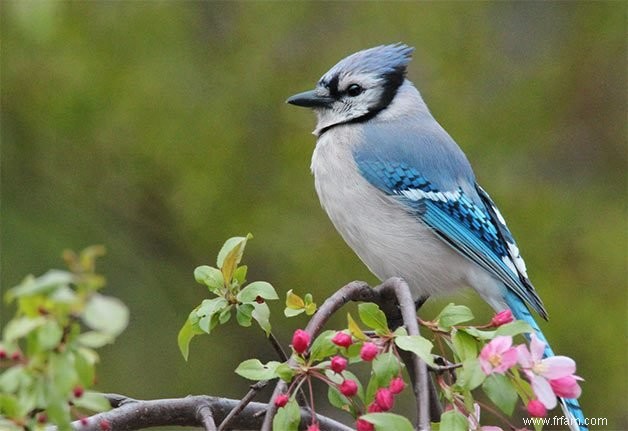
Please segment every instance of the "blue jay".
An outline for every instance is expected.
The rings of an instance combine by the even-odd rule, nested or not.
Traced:
[[[396,276],[401,277],[410,285],[415,299],[422,301],[431,295],[470,285],[496,312],[509,308],[516,318],[528,322],[541,340],[548,344],[527,306],[546,319],[548,314],[527,275],[524,261],[503,217],[487,193],[477,184],[472,168],[464,153],[430,113],[419,92],[405,76],[413,49],[401,43],[359,51],[343,59],[324,74],[314,89],[290,97],[286,103],[314,109],[318,120],[314,135],[318,138],[311,164],[317,193],[323,207],[341,236],[375,275],[381,280]],[[568,417],[578,419],[584,424],[583,414],[576,400],[566,399],[560,401]],[[584,426],[573,426],[571,430],[587,430]],[[548,346],[544,355],[554,356]]]

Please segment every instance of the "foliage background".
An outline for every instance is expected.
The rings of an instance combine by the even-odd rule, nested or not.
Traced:
[[[417,47],[409,73],[438,119],[466,151],[482,184],[499,204],[526,257],[531,276],[550,313],[552,322],[543,326],[556,351],[574,357],[585,380],[582,401],[588,417],[607,417],[611,430],[628,428],[626,412],[626,126],[626,3],[618,2],[281,3],[277,2],[91,2],[5,1],[1,10],[2,194],[2,289],[16,285],[25,274],[61,266],[60,251],[102,242],[110,251],[99,267],[109,279],[109,292],[128,303],[133,317],[129,328],[116,344],[104,349],[98,387],[142,399],[203,393],[240,397],[248,384],[231,373],[238,362],[253,356],[270,359],[272,352],[260,337],[231,325],[216,337],[194,340],[189,364],[184,363],[176,347],[176,335],[189,310],[206,295],[191,277],[195,265],[212,263],[225,238],[250,231],[255,235],[244,258],[250,267],[249,280],[270,280],[279,291],[313,292],[318,301],[352,278],[376,282],[342,241],[319,206],[308,167],[314,143],[312,114],[283,104],[288,95],[310,88],[333,63],[355,50],[400,40]],[[487,309],[470,293],[453,298],[489,315]],[[423,316],[430,317],[446,300],[436,300],[425,309]],[[276,327],[279,336],[287,342],[294,327]],[[4,307],[0,323],[13,311]]]

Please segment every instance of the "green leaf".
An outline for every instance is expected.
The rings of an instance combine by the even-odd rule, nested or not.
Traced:
[[[254,310],[254,306],[251,304],[241,304],[236,307],[236,319],[239,325],[243,327],[247,327],[251,326],[252,320],[252,314]]]
[[[376,304],[372,303],[361,303],[358,307],[359,316],[361,320],[365,325],[374,330],[383,333],[389,332],[389,331],[385,315]]]
[[[27,376],[27,371],[21,366],[13,366],[4,371],[0,376],[0,393],[15,393],[21,384]]]
[[[218,255],[217,260],[217,265],[221,270],[226,284],[230,285],[234,271],[241,260],[243,255],[244,249],[248,240],[252,238],[252,234],[247,234],[247,237],[232,237],[225,242]]]
[[[488,376],[482,385],[482,389],[495,405],[506,414],[510,416],[512,415],[518,398],[518,395],[516,390],[509,378],[504,375],[494,373]]]
[[[73,361],[70,353],[65,352],[63,353],[53,354],[50,356],[49,371],[52,378],[52,384],[60,394],[67,394],[78,382],[78,375],[73,365]]]
[[[389,384],[390,380],[400,374],[401,366],[398,358],[393,354],[392,350],[377,356],[372,362],[372,370],[374,375],[377,376],[379,386],[381,387]]]
[[[476,358],[478,355],[478,344],[475,338],[467,333],[463,331],[459,331],[455,329],[452,332],[452,340],[455,353],[461,362],[469,358]]]
[[[83,346],[91,348],[99,348],[108,344],[113,344],[114,338],[111,334],[94,331],[88,331],[79,335],[77,338],[78,343]]]
[[[331,330],[326,330],[319,335],[312,343],[310,349],[310,361],[313,362],[320,361],[334,354],[338,351],[338,347],[331,340],[337,331]]]
[[[96,412],[101,412],[110,410],[111,406],[109,402],[105,396],[101,393],[90,391],[86,391],[80,398],[76,398],[72,401],[75,406]]]
[[[463,363],[462,371],[458,374],[457,385],[466,390],[473,390],[482,384],[486,378],[486,374],[482,370],[479,361],[476,357],[468,357]]]
[[[392,413],[370,413],[360,416],[360,418],[375,425],[375,429],[378,431],[388,431],[392,430],[399,431],[414,431],[414,428],[409,420],[403,416]]]
[[[305,306],[305,302],[301,297],[296,294],[294,294],[292,289],[290,289],[286,294],[286,300],[285,304],[287,308],[291,309],[295,309],[295,310],[304,308]]]
[[[450,410],[442,413],[440,423],[440,429],[446,431],[467,431],[469,427],[469,424],[467,419],[462,413],[457,410]]]
[[[75,277],[72,273],[65,271],[52,269],[41,276],[36,278],[32,276],[27,276],[21,284],[12,288],[7,291],[6,296],[7,302],[11,302],[14,298],[26,296],[31,296],[39,294],[46,294],[60,287],[65,286],[73,282]]]
[[[212,331],[218,323],[218,315],[226,308],[230,307],[228,301],[222,297],[216,297],[218,298],[204,299],[194,314],[199,317],[198,326],[201,330],[208,334]]]
[[[259,297],[260,297],[266,300],[274,300],[278,299],[278,295],[273,287],[270,283],[262,281],[256,281],[251,283],[245,287],[239,292],[237,296],[237,300],[244,303],[249,302],[253,302]]]
[[[532,327],[527,323],[521,320],[517,320],[501,326],[495,331],[495,336],[512,336],[525,333],[532,333],[533,331]]]
[[[177,342],[182,355],[187,362],[189,352],[189,345],[192,338],[202,332],[198,326],[198,321],[197,310],[193,310],[188,317],[185,322],[178,334]]]
[[[209,291],[215,294],[219,294],[224,287],[224,281],[222,272],[218,269],[210,266],[204,265],[195,268],[194,273],[195,280],[200,284],[202,284],[208,287]]]
[[[480,330],[474,327],[458,328],[459,332],[465,332],[474,337],[481,340],[488,340],[493,339],[496,335],[496,331],[494,330],[490,331]]]
[[[347,313],[348,329],[352,336],[360,340],[364,341],[368,340],[368,336],[364,333],[357,323],[353,318],[350,313]]]
[[[299,309],[294,309],[286,307],[284,310],[284,315],[288,318],[296,316],[306,311],[306,309],[305,308]]]
[[[465,306],[457,305],[450,303],[439,313],[436,320],[438,321],[439,327],[445,330],[449,330],[452,326],[465,322],[472,320],[474,316],[469,308]]]
[[[19,415],[18,402],[17,398],[14,395],[6,393],[0,393],[0,430],[5,430],[4,426],[7,426],[7,429],[12,430],[14,429],[20,431],[24,430],[21,427],[9,428],[10,423],[5,424],[2,422],[3,416],[10,417],[16,417]]]
[[[266,364],[262,364],[258,359],[249,359],[239,364],[235,371],[239,375],[250,380],[269,380],[273,378],[278,377],[276,373],[277,368],[282,364],[276,361],[271,361]]]
[[[7,343],[11,343],[16,340],[25,336],[39,327],[46,323],[46,319],[40,316],[39,317],[32,318],[24,316],[23,317],[15,318],[8,322],[8,323],[4,329],[4,341]]]
[[[77,372],[78,377],[81,383],[85,388],[92,385],[94,381],[95,371],[95,364],[91,355],[88,354],[85,349],[80,349],[75,351],[74,358],[74,365]]]
[[[278,377],[285,381],[289,383],[296,374],[296,371],[292,368],[286,363],[282,363],[276,368],[275,372]]]
[[[433,346],[430,341],[419,335],[403,335],[401,336],[396,336],[394,340],[396,345],[403,350],[413,352],[423,360],[427,365],[434,366],[433,356],[431,353]]]
[[[273,431],[298,431],[299,426],[301,419],[301,412],[296,400],[292,399],[282,408],[279,408],[273,420]]]
[[[246,277],[248,269],[247,265],[243,265],[238,267],[237,268],[233,274],[233,279],[237,281],[240,286],[242,286],[246,281]]]
[[[86,305],[82,318],[86,325],[95,330],[109,334],[115,337],[121,333],[127,326],[129,319],[129,310],[123,302],[116,298],[95,293],[89,299]]]
[[[63,334],[63,330],[55,320],[47,320],[45,324],[40,327],[37,332],[37,337],[40,349],[48,350],[53,348],[57,346],[60,342],[62,338]]]
[[[271,329],[271,325],[269,320],[270,316],[270,309],[266,303],[258,303],[254,302],[253,305],[254,309],[251,315],[258,323],[261,328],[265,332],[267,337],[269,336]]]

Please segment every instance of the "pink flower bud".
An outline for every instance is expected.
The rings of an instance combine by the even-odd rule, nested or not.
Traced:
[[[572,375],[569,375],[555,379],[549,380],[549,382],[553,391],[557,396],[567,398],[578,398],[581,393],[581,389],[577,381],[579,377]]]
[[[381,388],[377,390],[375,397],[375,402],[381,407],[382,411],[388,411],[392,409],[394,405],[394,395],[389,389],[385,388]]]
[[[84,388],[80,385],[78,385],[73,388],[73,394],[75,398],[80,398],[82,397],[84,393]]]
[[[530,415],[534,417],[545,417],[547,414],[547,410],[545,406],[537,399],[534,399],[529,402],[527,406],[527,409]]]
[[[379,352],[378,348],[374,343],[370,342],[365,342],[367,343],[364,343],[361,349],[360,354],[361,359],[365,361],[371,361],[377,356]]]
[[[338,332],[332,339],[331,341],[338,346],[347,348],[348,347],[352,344],[352,336],[343,332]]]
[[[331,364],[330,368],[336,373],[340,373],[346,369],[347,365],[347,359],[346,359],[341,356],[334,356],[331,360]]]
[[[279,408],[283,407],[287,404],[289,400],[289,396],[286,394],[281,394],[277,396],[274,401],[275,406]]]
[[[491,325],[494,327],[498,327],[508,323],[513,322],[514,319],[511,310],[507,309],[503,310],[498,313],[494,315],[491,321]]]
[[[362,419],[358,419],[356,423],[356,427],[357,431],[374,431],[375,429],[373,424]]]
[[[352,397],[353,396],[357,393],[358,387],[357,383],[353,380],[349,379],[346,379],[340,384],[339,388],[340,392],[344,395],[348,397]]]
[[[320,431],[319,425],[315,423],[308,426],[307,431]]]
[[[99,428],[103,431],[107,431],[111,430],[111,426],[110,422],[106,419],[102,419],[99,423]]]
[[[397,377],[393,379],[392,379],[389,385],[389,388],[391,392],[395,395],[401,393],[404,389],[406,385],[402,378],[401,377]]]
[[[383,412],[382,408],[375,402],[372,402],[367,408],[367,412],[370,413],[376,413]]]
[[[310,341],[310,335],[306,332],[298,328],[294,333],[292,340],[292,346],[296,353],[300,354],[304,353],[307,349],[309,345]]]

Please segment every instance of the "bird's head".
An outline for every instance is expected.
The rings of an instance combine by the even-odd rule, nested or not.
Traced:
[[[392,44],[363,50],[344,58],[323,75],[313,90],[297,94],[287,99],[287,103],[299,106],[311,108],[316,112],[318,117],[317,134],[320,134],[332,127],[344,123],[365,121],[371,119],[388,106],[394,98],[398,89],[405,80],[406,69],[414,49],[404,44]]]

